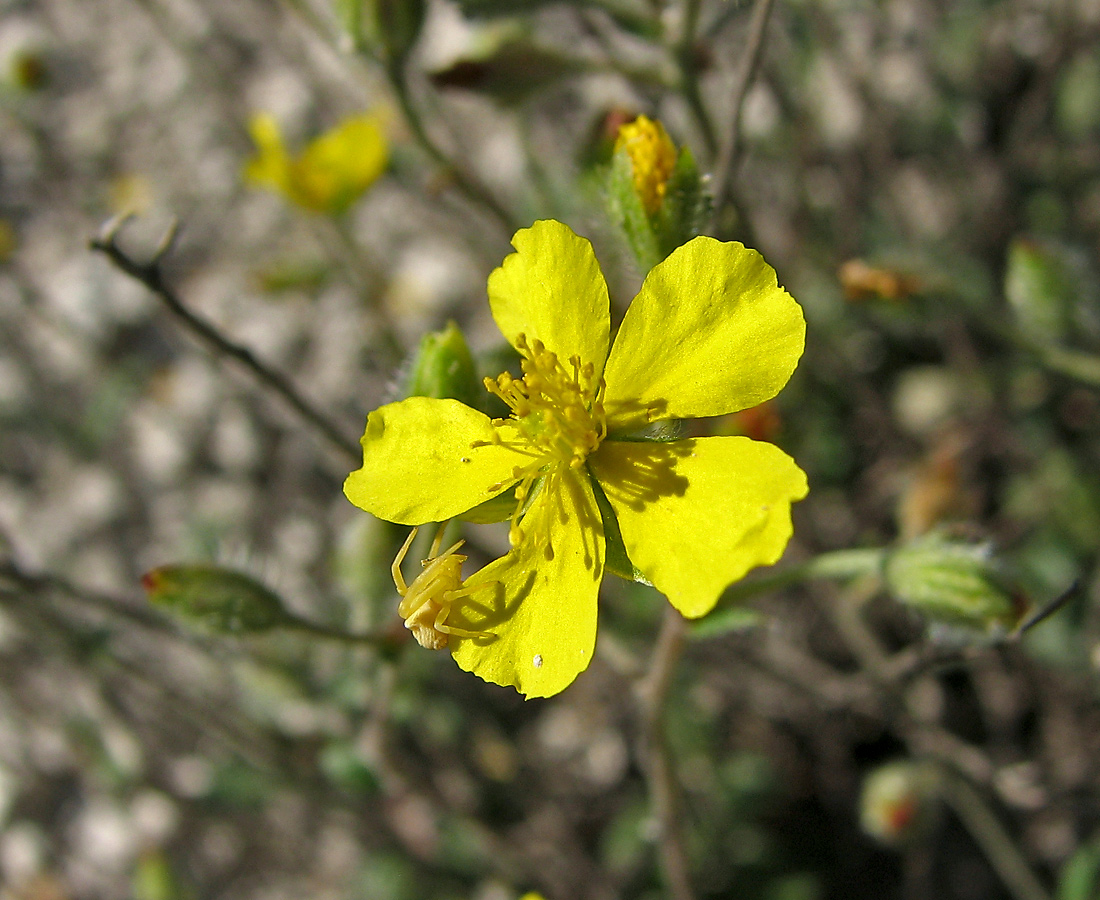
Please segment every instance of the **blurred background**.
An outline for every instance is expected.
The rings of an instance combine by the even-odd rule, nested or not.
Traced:
[[[513,900],[535,890],[549,900],[631,898],[1087,900],[1100,896],[1100,571],[1100,4],[1092,0],[573,0],[281,0],[0,0],[0,899]],[[515,228],[558,217],[592,240],[621,313],[644,276],[606,208],[608,173],[617,126],[642,113],[658,119],[724,189],[707,233],[758,248],[807,312],[807,351],[789,387],[770,405],[700,427],[776,441],[809,473],[811,495],[795,507],[795,534],[772,588],[736,593],[690,631],[669,687],[663,733],[691,895],[670,879],[639,691],[666,605],[652,588],[606,579],[596,660],[560,697],[532,702],[459,671],[448,655],[397,642],[384,651],[339,636],[400,625],[388,566],[405,535],[350,506],[341,492],[367,412],[406,393],[410,360],[424,333],[457,321],[485,375],[504,368],[484,289]],[[252,173],[258,112],[272,115],[292,156],[349,117],[371,114],[385,137],[385,173],[312,211]],[[316,631],[206,627],[146,598],[143,575],[182,562],[242,573],[239,602],[267,602],[261,584]],[[112,245],[140,264],[152,259],[174,220],[180,233],[155,270],[187,308],[289,379],[344,440],[324,436],[251,371],[180,323],[163,301],[88,244],[120,214],[133,214]],[[500,529],[469,529],[473,563],[507,546]],[[1013,631],[1029,611],[1054,612],[1021,637]]]

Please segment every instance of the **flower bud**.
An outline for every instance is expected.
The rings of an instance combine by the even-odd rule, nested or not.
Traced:
[[[884,571],[886,585],[896,600],[914,607],[933,619],[980,628],[1002,625],[1010,626],[1019,618],[1020,599],[1006,587],[1004,576],[993,559],[989,546],[951,541],[936,533],[931,533],[893,551],[887,559]]]
[[[686,147],[678,151],[661,124],[640,115],[636,120],[620,126],[607,182],[607,199],[610,216],[622,230],[642,269],[647,271],[697,234],[711,205],[702,188],[702,181],[692,155]]]
[[[934,769],[907,761],[897,761],[877,767],[864,778],[860,800],[860,823],[865,833],[887,845],[897,846],[907,844],[927,829],[933,816],[938,785]]]
[[[246,574],[211,565],[195,564],[162,565],[143,576],[142,583],[152,603],[166,607],[183,617],[201,624],[217,633],[239,634],[265,631],[285,623],[290,619],[279,596]]]
[[[426,334],[422,339],[410,371],[406,385],[406,395],[458,400],[469,406],[476,407],[482,404],[484,391],[478,378],[474,362],[462,332],[452,320],[443,330]]]

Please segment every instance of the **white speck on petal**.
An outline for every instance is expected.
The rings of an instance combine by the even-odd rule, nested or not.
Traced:
[[[533,659],[533,664],[535,668],[541,668],[543,663],[543,659],[541,654],[536,654]]]

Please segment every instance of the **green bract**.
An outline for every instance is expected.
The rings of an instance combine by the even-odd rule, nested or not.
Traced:
[[[595,642],[597,593],[605,568],[605,527],[594,492],[605,494],[632,564],[686,616],[698,617],[711,610],[724,588],[754,567],[776,562],[791,535],[790,504],[807,494],[805,474],[775,446],[741,437],[709,437],[659,443],[630,438],[660,419],[721,415],[769,400],[786,384],[803,350],[805,326],[800,308],[757,252],[702,236],[679,248],[650,272],[611,345],[608,293],[590,244],[557,221],[540,221],[514,235],[514,253],[489,277],[488,292],[492,312],[505,337],[523,356],[523,378],[504,375],[486,385],[512,408],[510,418],[494,420],[456,401],[413,397],[371,412],[363,438],[364,464],[345,482],[345,493],[354,504],[386,520],[412,525],[448,519],[502,494],[513,493],[512,550],[465,581],[465,585],[496,584],[454,612],[448,621],[478,636],[452,639],[449,647],[460,666],[495,684],[512,685],[527,696],[550,696],[566,687],[590,662]]]

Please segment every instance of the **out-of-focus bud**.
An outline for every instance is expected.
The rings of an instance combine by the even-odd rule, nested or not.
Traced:
[[[636,120],[620,126],[607,181],[607,201],[610,217],[622,230],[643,271],[647,271],[697,234],[710,208],[710,200],[703,190],[701,177],[692,155],[686,147],[678,151],[661,123],[640,115]]]
[[[896,549],[888,556],[884,569],[884,576],[887,587],[895,599],[917,609],[934,620],[983,629],[1014,626],[1023,611],[1022,597],[1007,588],[1005,576],[998,566],[988,545],[953,541],[933,532]]]
[[[463,334],[455,322],[450,321],[443,330],[426,334],[422,339],[407,380],[406,395],[458,400],[469,406],[476,408],[482,404],[482,397],[485,393],[479,380],[473,359]]]
[[[1025,337],[1044,343],[1059,343],[1066,336],[1077,295],[1083,293],[1067,253],[1054,245],[1018,238],[1011,244],[1008,254],[1004,290],[1017,322]]]
[[[142,583],[151,602],[169,609],[183,617],[201,624],[215,632],[234,634],[263,632],[291,621],[280,598],[272,591],[248,575],[211,565],[162,565],[143,576]]]
[[[934,770],[926,766],[907,761],[898,761],[883,765],[871,771],[864,779],[860,801],[860,822],[865,833],[890,846],[905,845],[926,832],[934,817],[939,781]]]
[[[401,66],[408,57],[420,35],[424,20],[426,6],[424,0],[373,0],[375,21],[378,37],[385,51],[388,63],[392,66]]]
[[[861,301],[875,299],[895,301],[902,300],[921,290],[923,286],[922,281],[916,276],[890,268],[869,266],[864,260],[852,259],[841,265],[838,276],[846,299],[850,301]]]

